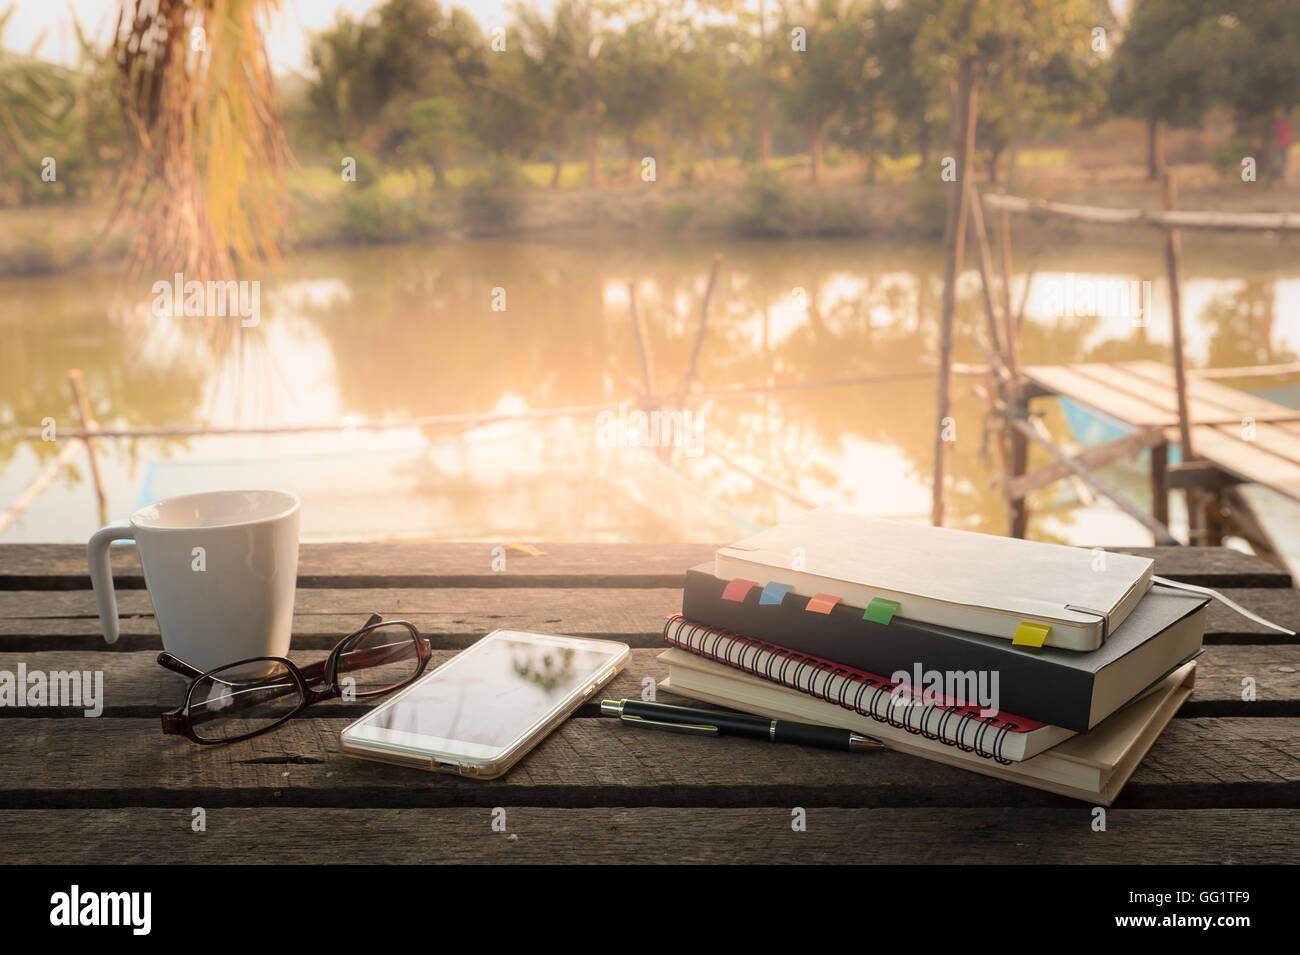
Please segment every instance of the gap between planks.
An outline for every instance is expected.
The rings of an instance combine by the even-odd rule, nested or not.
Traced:
[[[805,811],[806,830],[793,831],[791,806],[745,808],[631,808],[557,809],[508,805],[497,808],[335,809],[236,808],[205,810],[204,832],[193,831],[194,814],[188,809],[0,810],[0,864],[92,864],[387,863],[680,863],[703,862],[754,863],[1131,863],[1136,857],[1147,863],[1289,863],[1300,831],[1300,809],[1107,810],[1105,832],[1094,832],[1092,808],[1082,803],[1064,809],[861,809],[813,808]],[[307,832],[328,832],[326,840],[302,839]]]

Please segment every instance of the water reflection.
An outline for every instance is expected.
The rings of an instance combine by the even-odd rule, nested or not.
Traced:
[[[628,310],[627,283],[633,282],[648,335],[655,389],[672,394],[689,363],[712,247],[485,242],[315,251],[299,254],[262,282],[262,323],[238,336],[232,349],[214,353],[199,324],[158,318],[125,298],[109,272],[4,281],[0,304],[0,422],[10,429],[76,421],[64,371],[80,366],[101,425],[277,424],[608,405],[635,397],[643,375]],[[305,535],[664,540],[716,539],[797,511],[801,505],[696,448],[609,446],[593,412],[570,420],[363,433],[115,441],[102,449],[112,514],[124,515],[143,497],[235,484],[288,486],[303,495]],[[850,241],[726,245],[695,387],[716,389],[924,371],[936,348],[941,275],[937,249]],[[918,379],[704,399],[695,406],[702,438],[769,479],[819,503],[841,503],[889,516],[918,517],[927,512],[934,383]],[[1157,247],[1144,251],[1059,252],[1039,263],[1027,301],[1021,360],[1038,363],[1167,358],[1168,301]],[[1288,361],[1300,350],[1300,270],[1279,250],[1266,249],[1239,263],[1189,254],[1186,295],[1192,361],[1215,366]],[[1005,518],[993,446],[985,439],[985,405],[959,377],[953,414],[958,424],[949,512],[960,526],[1001,532]],[[4,539],[83,540],[95,521],[84,468],[49,492]],[[1105,524],[1060,484],[1033,498],[1037,538],[1143,542],[1138,525]],[[1090,281],[1152,281],[1146,322],[1101,306],[1056,315],[1046,290],[1067,274]],[[0,499],[10,502],[57,448],[0,435]],[[977,278],[963,275],[955,359],[970,364],[985,360],[975,338],[985,326]],[[1122,470],[1115,478],[1143,500],[1145,483]],[[1052,432],[1066,433],[1058,412],[1044,405]],[[1024,273],[1013,279],[1013,302],[1024,296]]]

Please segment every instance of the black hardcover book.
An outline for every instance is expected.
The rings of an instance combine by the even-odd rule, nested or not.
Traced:
[[[768,603],[760,603],[764,584],[735,587],[724,597],[729,582],[714,577],[711,566],[705,565],[688,570],[681,613],[688,620],[733,631],[783,647],[890,677],[901,670],[911,677],[919,671],[985,671],[998,674],[998,707],[1019,715],[1084,733],[1198,652],[1204,633],[1204,609],[1208,598],[1156,585],[1098,650],[1081,652],[1051,647],[1032,648],[1014,645],[1002,638],[988,637],[894,616],[887,625],[863,618],[864,610],[837,603],[826,612],[807,609],[810,598],[790,591]]]

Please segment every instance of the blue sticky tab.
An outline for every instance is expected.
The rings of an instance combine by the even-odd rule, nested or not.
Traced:
[[[781,605],[786,594],[792,590],[792,586],[776,582],[769,582],[762,590],[759,601],[759,605]]]

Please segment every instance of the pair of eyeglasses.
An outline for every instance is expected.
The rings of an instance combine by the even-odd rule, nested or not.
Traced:
[[[262,734],[282,724],[308,706],[332,698],[356,699],[382,695],[410,684],[421,675],[431,658],[431,645],[408,620],[386,621],[377,613],[371,615],[364,626],[343,638],[324,660],[300,668],[286,658],[269,656],[246,659],[204,672],[165,651],[156,659],[161,666],[192,679],[181,707],[162,716],[163,734],[181,736],[200,744],[230,743]]]

